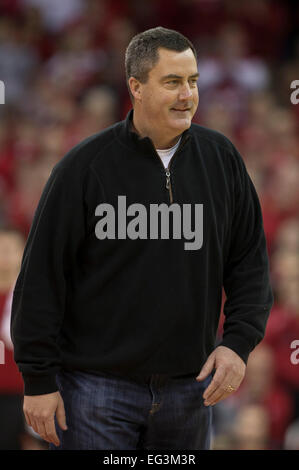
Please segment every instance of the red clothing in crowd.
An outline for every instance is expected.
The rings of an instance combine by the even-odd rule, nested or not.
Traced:
[[[0,394],[23,394],[23,382],[22,377],[14,361],[13,356],[13,350],[5,346],[4,355],[5,363],[3,364],[0,363]],[[4,308],[8,293],[0,293],[0,325],[2,325]],[[3,341],[3,339],[0,335],[0,340]]]
[[[299,390],[299,364],[294,364],[291,359],[291,356],[294,351],[291,347],[291,343],[295,340],[299,340],[299,316],[278,306],[274,306],[268,321],[264,341],[272,347],[277,375],[278,379],[287,385],[298,390]]]

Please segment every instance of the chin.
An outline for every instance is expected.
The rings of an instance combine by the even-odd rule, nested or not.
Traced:
[[[170,120],[170,127],[174,129],[178,130],[182,132],[190,127],[192,119],[190,118],[186,118],[182,119],[174,119]]]

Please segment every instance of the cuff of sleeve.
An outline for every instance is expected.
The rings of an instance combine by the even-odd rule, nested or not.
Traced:
[[[56,381],[56,375],[50,375],[44,376],[32,375],[22,374],[23,379],[24,383],[24,394],[29,396],[46,394],[51,393],[58,391],[58,387]]]
[[[227,347],[231,349],[237,354],[238,354],[245,364],[246,366],[248,359],[249,355],[253,349],[246,340],[238,336],[234,335],[229,335],[228,333],[228,335],[224,337],[220,343],[219,342],[218,346],[223,346]]]

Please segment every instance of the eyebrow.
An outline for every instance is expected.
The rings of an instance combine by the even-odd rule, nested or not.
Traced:
[[[184,78],[184,77],[174,74],[170,74],[163,76],[161,79],[162,81],[168,79],[172,78],[176,79],[180,79]],[[197,78],[199,77],[199,73],[197,71],[197,73],[190,75],[189,78],[194,78],[192,77]]]

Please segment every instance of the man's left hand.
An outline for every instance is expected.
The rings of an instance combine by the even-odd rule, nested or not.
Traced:
[[[201,372],[196,378],[196,380],[201,381],[205,379],[212,371],[214,369],[216,370],[211,382],[204,392],[203,396],[205,406],[213,405],[228,397],[232,393],[238,389],[245,375],[246,365],[239,355],[229,348],[224,346],[218,346],[210,355],[202,368]]]

